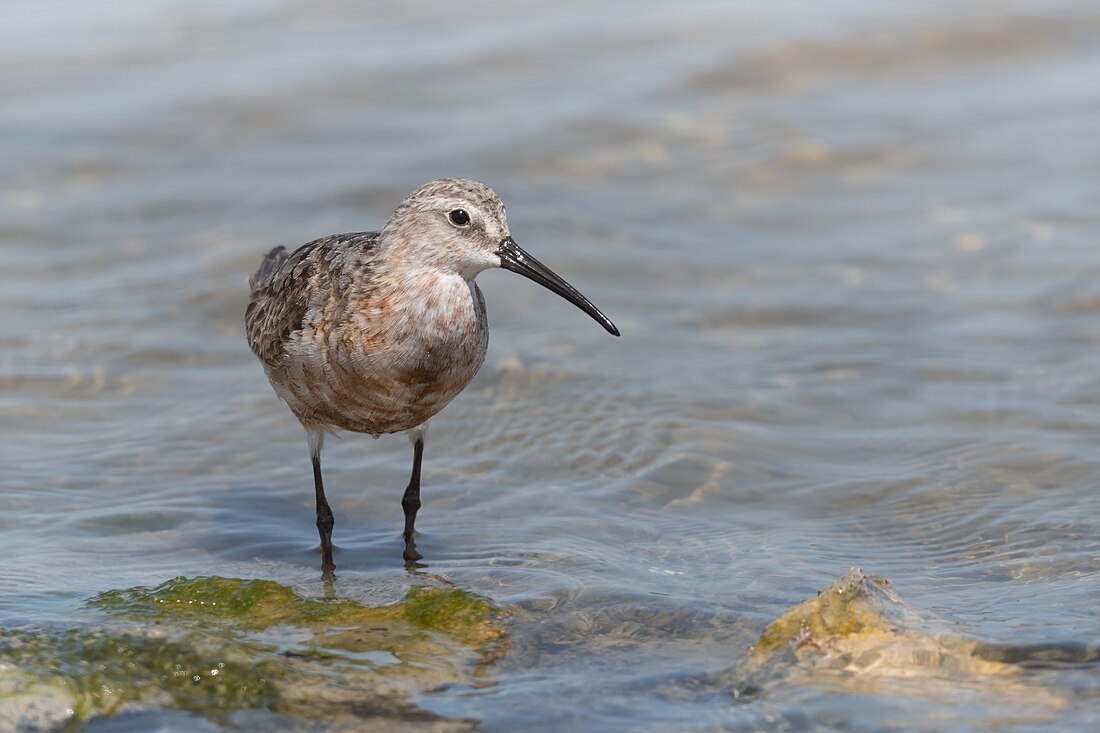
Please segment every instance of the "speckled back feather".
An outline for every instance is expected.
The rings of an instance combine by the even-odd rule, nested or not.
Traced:
[[[309,242],[290,254],[281,246],[275,248],[265,257],[257,271],[250,279],[253,290],[246,312],[246,325],[249,344],[255,354],[266,364],[276,364],[283,354],[289,336],[304,327],[311,300],[346,291],[354,269],[347,260],[351,249],[356,260],[372,251],[378,243],[379,232],[359,232],[329,236]]]

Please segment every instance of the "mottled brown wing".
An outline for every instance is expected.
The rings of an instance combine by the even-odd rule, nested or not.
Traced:
[[[306,244],[288,255],[284,247],[277,247],[267,254],[257,270],[250,278],[252,292],[245,316],[247,337],[250,347],[257,357],[267,364],[276,365],[284,352],[284,344],[293,333],[302,329],[311,301],[319,294],[318,290],[332,290],[334,270],[339,268],[349,247],[368,250],[376,247],[379,232],[361,232],[329,236]]]

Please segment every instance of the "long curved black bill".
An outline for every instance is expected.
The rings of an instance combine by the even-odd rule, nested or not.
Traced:
[[[502,241],[496,253],[500,257],[501,267],[517,273],[543,286],[574,304],[603,326],[611,335],[620,336],[619,330],[606,316],[583,295],[550,269],[525,251],[509,236]]]

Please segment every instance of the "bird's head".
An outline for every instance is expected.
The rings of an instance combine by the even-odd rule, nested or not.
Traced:
[[[416,265],[458,274],[470,282],[485,269],[499,267],[518,273],[556,293],[587,313],[613,335],[618,336],[619,332],[612,322],[583,295],[550,269],[519,247],[510,234],[504,205],[492,189],[475,180],[447,178],[432,181],[421,186],[405,199],[390,218],[380,235],[384,246],[399,251],[399,258]]]

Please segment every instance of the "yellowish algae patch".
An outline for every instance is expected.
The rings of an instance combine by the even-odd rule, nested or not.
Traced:
[[[136,707],[180,709],[216,720],[234,711],[258,711],[320,721],[372,718],[398,720],[409,730],[431,718],[444,731],[452,721],[441,721],[407,703],[407,692],[472,681],[506,650],[506,640],[492,604],[472,593],[452,588],[412,587],[398,603],[374,607],[347,599],[306,598],[274,581],[214,577],[176,578],[153,588],[138,587],[101,593],[86,605],[102,619],[83,628],[0,630],[0,731],[47,730]]]
[[[821,644],[834,644],[841,640],[868,634],[900,632],[906,625],[917,626],[923,624],[916,612],[905,605],[893,592],[888,579],[864,574],[859,568],[852,568],[845,576],[822,591],[814,598],[797,605],[767,626],[753,649],[758,659],[765,659],[776,652],[790,648],[793,652],[808,646],[820,649]]]
[[[796,605],[767,626],[760,637],[728,675],[733,679],[735,696],[744,699],[777,686],[821,686],[853,693],[884,693],[927,696],[961,692],[982,697],[1026,696],[1028,703],[1024,717],[1031,720],[1047,719],[1065,703],[1064,699],[1029,683],[1020,666],[999,661],[986,652],[992,647],[950,634],[945,623],[904,603],[892,589],[889,581],[854,568],[813,598]]]

